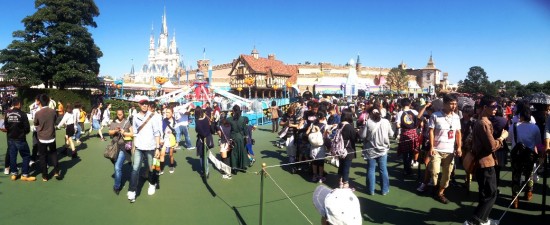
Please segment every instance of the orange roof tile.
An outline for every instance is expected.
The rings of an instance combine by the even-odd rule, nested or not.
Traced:
[[[285,65],[282,61],[260,57],[257,59],[250,55],[241,55],[242,58],[249,67],[250,70],[255,73],[263,73],[267,74],[270,68],[273,74],[282,75],[292,76],[293,74],[297,73],[297,68],[294,66]]]

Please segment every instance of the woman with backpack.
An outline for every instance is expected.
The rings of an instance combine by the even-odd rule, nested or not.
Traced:
[[[512,197],[518,195],[521,187],[522,187],[521,176],[525,177],[525,183],[531,177],[535,161],[536,161],[539,150],[536,146],[542,143],[540,132],[538,127],[534,124],[530,123],[531,113],[528,103],[521,104],[518,104],[517,113],[519,117],[519,121],[511,125],[508,131],[508,140],[512,142],[511,160],[512,172]],[[525,198],[528,202],[532,199],[533,181],[531,180],[526,185]],[[518,208],[519,200],[517,197],[513,204],[513,208]]]
[[[339,160],[338,175],[340,176],[339,183],[339,188],[349,188],[349,175],[352,159],[355,158],[355,142],[357,133],[353,124],[353,112],[349,108],[345,108],[347,109],[342,110],[342,114],[341,121],[337,128],[339,131],[339,135],[341,135],[343,148],[347,154],[342,154],[338,153]],[[339,139],[337,130],[337,136],[333,137],[336,139]],[[331,151],[335,151],[334,147]],[[334,146],[334,142],[332,145]]]
[[[367,163],[367,194],[372,195],[374,194],[375,184],[375,168],[377,164],[381,180],[381,194],[386,195],[389,191],[389,178],[387,168],[387,156],[390,146],[390,136],[393,136],[393,131],[390,122],[386,119],[382,117],[379,110],[380,104],[379,102],[375,102],[369,112],[370,118],[365,122],[365,126],[361,131],[360,136],[363,141],[363,155]]]
[[[411,102],[409,98],[404,98],[400,101],[404,111],[400,111],[397,115],[397,128],[400,129],[400,136],[397,150],[398,154],[402,156],[403,160],[404,170],[404,175],[408,176],[412,175],[412,163],[418,165],[417,159],[418,157],[418,149],[420,145],[418,141],[417,127],[419,126],[418,117],[418,112],[411,108]]]

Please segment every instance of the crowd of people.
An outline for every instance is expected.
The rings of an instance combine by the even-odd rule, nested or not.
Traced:
[[[344,102],[334,99],[308,99],[302,98],[282,109],[274,100],[268,111],[272,122],[272,132],[278,134],[277,146],[285,148],[288,159],[285,165],[291,173],[310,173],[312,182],[325,183],[327,178],[324,166],[328,162],[337,166],[339,179],[336,188],[354,190],[349,175],[353,160],[359,156],[367,161],[366,194],[373,195],[375,191],[375,172],[380,172],[381,195],[389,195],[390,187],[387,165],[392,138],[397,140],[396,151],[402,161],[404,179],[414,175],[413,168],[423,164],[426,168],[416,192],[431,192],[436,200],[445,204],[449,203],[445,191],[451,185],[457,185],[455,173],[465,154],[474,154],[477,168],[474,172],[466,174],[464,185],[469,191],[469,183],[475,178],[479,187],[479,203],[467,224],[487,224],[491,221],[488,217],[501,186],[500,172],[511,160],[512,178],[512,193],[517,196],[522,186],[526,185],[524,199],[530,201],[533,194],[533,168],[546,154],[549,148],[550,125],[547,121],[550,106],[535,106],[536,111],[527,101],[501,100],[487,95],[469,104],[460,105],[456,95],[448,94],[439,99],[421,98],[358,98]],[[118,195],[122,189],[122,166],[127,157],[131,157],[132,169],[127,195],[130,202],[135,202],[140,177],[146,177],[149,183],[148,194],[153,195],[159,187],[160,175],[164,174],[165,165],[171,174],[175,172],[174,152],[183,148],[196,151],[201,163],[200,175],[208,179],[208,160],[210,152],[220,152],[221,163],[232,169],[220,169],[223,179],[230,179],[239,172],[244,172],[255,163],[253,147],[255,141],[252,134],[256,129],[242,113],[240,106],[235,104],[229,112],[223,112],[215,101],[211,107],[209,102],[197,107],[191,104],[176,105],[170,104],[161,105],[146,98],[138,99],[138,107],[131,106],[129,110],[115,109],[116,118],[111,118],[111,104],[98,103],[88,114],[82,104],[56,101],[41,93],[30,107],[30,118],[21,110],[22,102],[17,98],[10,98],[10,105],[5,114],[5,122],[1,130],[7,132],[8,148],[5,171],[14,180],[33,181],[37,179],[29,174],[33,164],[38,163],[43,182],[53,178],[62,179],[56,146],[56,129],[65,129],[65,154],[73,159],[78,159],[78,147],[82,142],[81,137],[97,132],[99,140],[107,141],[102,132],[106,126],[112,143],[120,150],[114,160],[114,180],[113,191]],[[189,131],[190,123],[194,123],[197,136],[193,147]],[[26,135],[32,132],[32,152],[27,144]],[[17,166],[17,153],[23,160],[21,170]],[[91,127],[86,131],[83,123],[87,120],[91,121]],[[519,199],[515,198],[513,204],[514,208],[519,208]],[[214,142],[214,135],[220,136],[218,146]]]
[[[290,173],[305,171],[312,176],[312,182],[324,183],[326,179],[323,168],[326,161],[338,166],[339,184],[336,188],[353,188],[349,181],[349,172],[352,160],[360,155],[367,161],[366,193],[372,195],[375,191],[375,170],[379,172],[381,179],[381,187],[380,194],[385,195],[390,192],[387,164],[391,137],[397,140],[397,155],[401,156],[403,167],[403,178],[409,178],[413,173],[413,168],[423,164],[426,168],[417,190],[419,193],[430,192],[434,199],[444,204],[449,203],[445,191],[450,185],[463,186],[469,191],[471,181],[476,178],[479,188],[479,203],[472,216],[464,224],[493,224],[497,222],[488,218],[501,186],[500,171],[511,161],[513,197],[517,195],[522,186],[526,185],[524,199],[529,202],[532,198],[533,184],[537,177],[533,170],[548,153],[550,136],[550,125],[547,121],[550,115],[550,106],[532,106],[525,100],[504,100],[489,96],[485,96],[469,103],[459,105],[458,96],[451,94],[447,94],[438,99],[410,98],[389,99],[385,98],[355,99],[343,104],[341,100],[319,99],[303,99],[290,105],[282,116],[278,111],[278,107],[274,105],[270,109],[274,123],[280,119],[281,130],[278,134],[280,138],[277,145],[282,148],[286,148]],[[455,172],[468,152],[473,154],[476,168],[471,174],[466,173],[464,185],[457,182]],[[339,153],[338,139],[343,139],[344,154]],[[514,209],[519,207],[519,198],[513,198]],[[278,132],[278,127],[273,125],[272,132]]]

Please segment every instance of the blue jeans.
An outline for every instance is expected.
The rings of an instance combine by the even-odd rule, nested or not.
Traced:
[[[122,171],[122,167],[124,163],[125,159],[125,155],[124,150],[120,150],[117,159],[114,166],[115,177],[113,178],[115,179],[114,186],[115,189],[120,189],[121,187]]]
[[[10,172],[13,174],[17,174],[17,153],[19,152],[23,160],[22,171],[22,175],[27,176],[29,172],[30,150],[26,141],[27,140],[20,140],[8,139],[8,150],[10,157]]]
[[[352,162],[352,158],[355,157],[355,154],[347,154],[347,156],[343,159],[339,159],[339,162],[338,173],[341,177],[342,178],[342,182],[346,183],[349,182],[349,175],[350,169]]]
[[[190,136],[189,138],[188,126],[180,126],[180,129],[176,129],[176,140],[179,145],[181,139],[180,136],[183,135],[185,139],[185,146],[186,148],[190,148],[193,147],[191,141]]]
[[[74,136],[71,138],[74,140],[79,140],[81,136],[82,132],[82,126],[81,128],[80,124],[77,123],[76,127],[76,131]]]
[[[382,194],[385,194],[389,192],[389,180],[387,168],[387,154],[373,159],[368,159],[367,162],[367,183],[366,181],[367,187],[367,194],[373,194],[375,189],[375,175],[376,163],[378,166],[378,170],[381,178],[381,182]]]
[[[129,191],[136,191],[139,181],[140,173],[139,175],[141,165],[143,161],[144,157],[147,157],[147,168],[150,172],[148,177],[149,183],[154,184],[152,171],[151,168],[153,162],[154,150],[142,150],[136,149],[133,156],[132,157],[132,171],[131,175]]]

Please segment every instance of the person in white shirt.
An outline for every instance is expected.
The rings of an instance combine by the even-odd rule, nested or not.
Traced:
[[[136,192],[138,187],[140,174],[139,176],[140,168],[145,157],[147,161],[146,167],[149,171],[148,181],[149,181],[148,195],[152,195],[155,194],[159,178],[157,173],[153,172],[152,165],[153,167],[153,158],[158,159],[160,156],[160,145],[161,128],[162,124],[155,118],[156,116],[153,112],[149,110],[149,103],[146,98],[139,101],[140,108],[140,112],[136,114],[132,122],[132,126],[134,131],[134,140],[135,150],[132,156],[132,170],[129,189],[127,195],[128,199],[132,204],[136,199]]]
[[[103,129],[103,127],[108,127],[110,123],[110,110],[112,105],[111,103],[107,103],[107,105],[102,115],[101,125],[100,130],[101,132]]]
[[[176,140],[178,147],[181,139],[181,135],[183,135],[185,140],[185,146],[188,150],[192,150],[196,148],[192,146],[192,143],[189,134],[189,119],[190,111],[193,107],[193,103],[188,103],[181,106],[178,106],[174,108],[174,116],[177,122],[176,125]],[[176,149],[178,148],[177,146]]]
[[[457,98],[448,94],[444,96],[443,101],[444,105],[442,111],[438,111],[433,113],[429,120],[430,153],[431,161],[432,180],[435,185],[438,181],[439,172],[442,171],[442,176],[439,182],[439,188],[433,198],[447,205],[448,201],[444,194],[444,190],[448,187],[451,174],[454,163],[455,154],[460,157],[461,155],[462,138],[461,133],[461,125],[459,116],[455,112],[457,105]],[[456,152],[455,149],[455,143],[457,147]]]
[[[59,129],[63,126],[65,125],[66,134],[65,135],[65,144],[67,145],[66,150],[67,155],[71,154],[72,158],[74,159],[78,157],[74,142],[73,141],[72,137],[75,135],[76,129],[75,117],[73,112],[74,106],[67,102],[66,106],[67,110],[59,124],[57,125],[57,129]],[[72,151],[69,151],[69,147],[70,149]]]
[[[72,136],[72,140],[74,140],[77,145],[82,143],[81,142],[80,139],[82,131],[82,127],[80,127],[79,120],[80,116],[80,112],[81,104],[77,102],[76,102],[72,110],[72,114],[74,119],[75,128],[76,128],[74,136]],[[67,107],[67,111],[69,110]]]

